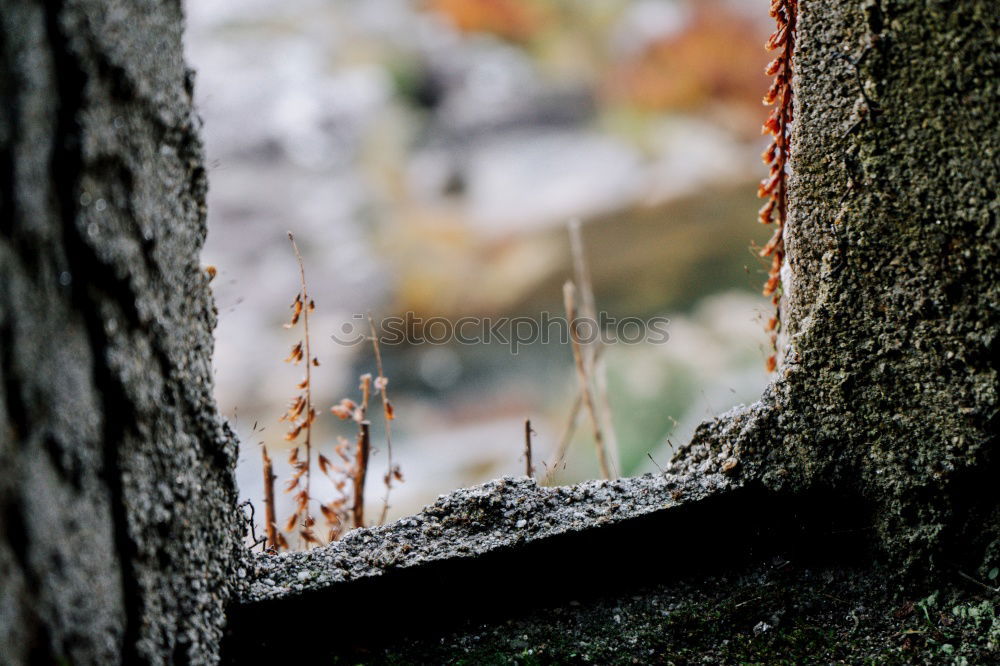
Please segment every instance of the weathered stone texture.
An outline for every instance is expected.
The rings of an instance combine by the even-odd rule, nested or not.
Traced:
[[[783,360],[777,379],[760,404],[769,412],[739,438],[746,473],[777,489],[824,485],[855,493],[869,503],[886,552],[904,567],[963,563],[984,573],[998,557],[997,429],[998,401],[997,337],[1000,332],[1000,237],[998,231],[1000,176],[1000,12],[992,0],[966,0],[957,2],[802,0],[795,62],[795,108],[784,302]]]
[[[732,543],[828,539],[840,513],[851,519],[888,565],[872,575],[968,571],[982,578],[1000,562],[997,339],[1000,328],[1000,200],[1000,15],[994,0],[801,0],[795,63],[795,115],[779,374],[759,402],[704,424],[662,477],[544,490],[522,481],[506,481],[446,497],[420,515],[305,554],[251,559],[241,546],[234,479],[235,441],[216,413],[211,391],[213,306],[197,256],[203,239],[205,175],[190,98],[192,79],[181,58],[181,16],[178,2],[0,0],[0,460],[0,650],[5,662],[209,662],[217,658],[227,605],[249,624],[231,627],[230,641],[269,621],[268,608],[282,608],[274,622],[299,621],[294,604],[322,624],[328,598],[365,581],[402,581],[424,590],[455,567],[496,555],[511,574],[530,567],[532,553],[571,557],[576,543],[613,550],[608,531],[639,524],[633,535],[686,539],[704,549],[732,531]],[[649,530],[648,517],[662,515],[671,532]],[[805,497],[813,513],[794,513]]]
[[[211,365],[213,306],[198,256],[205,232],[204,199],[206,180],[190,95],[192,78],[181,57],[182,14],[177,2],[3,2],[0,17],[0,448],[0,651],[6,664],[25,661],[87,663],[212,661],[221,634],[234,560],[241,556],[234,478],[235,441],[217,415],[212,394]]]

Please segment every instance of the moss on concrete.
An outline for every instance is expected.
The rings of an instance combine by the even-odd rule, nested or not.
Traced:
[[[942,2],[919,0],[802,0],[795,62],[796,122],[793,136],[781,361],[776,381],[762,400],[755,428],[734,433],[728,423],[709,424],[698,436],[709,443],[719,440],[738,450],[744,474],[778,490],[799,490],[823,484],[856,494],[873,507],[884,551],[902,571],[935,571],[960,564],[982,575],[999,563],[1000,513],[995,485],[1000,468],[995,439],[1000,411],[996,341],[1000,335],[1000,198],[1000,61],[997,44],[1000,15],[993,0]]]
[[[963,664],[993,663],[1000,658],[1000,622],[996,621],[997,603],[968,592],[901,595],[873,570],[813,567],[778,559],[723,576],[644,588],[613,598],[585,599],[488,624],[469,623],[455,631],[401,638],[376,649],[346,650],[331,661],[338,664],[649,664],[747,664],[786,665],[832,663],[863,664]]]

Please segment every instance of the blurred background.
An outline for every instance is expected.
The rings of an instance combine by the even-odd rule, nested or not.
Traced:
[[[673,443],[684,443],[700,421],[758,397],[765,383],[767,301],[758,294],[767,269],[750,248],[769,236],[756,222],[755,182],[765,174],[761,163],[765,50],[771,22],[761,0],[243,0],[190,0],[186,44],[189,61],[198,72],[196,90],[209,164],[209,234],[202,261],[218,269],[213,285],[219,312],[215,359],[218,404],[240,435],[239,495],[262,505],[261,442],[268,444],[280,479],[287,476],[285,430],[278,420],[301,377],[301,369],[281,362],[299,334],[283,328],[300,279],[285,231],[296,233],[317,310],[311,319],[314,352],[322,364],[314,373],[318,447],[328,454],[337,435],[353,437],[353,424],[338,421],[327,409],[343,397],[357,398],[358,374],[375,370],[370,346],[339,346],[329,337],[354,315],[371,311],[376,319],[409,311],[420,317],[527,316],[562,312],[562,282],[573,275],[566,220],[580,218],[598,309],[617,317],[670,317],[667,344],[614,345],[606,349],[608,390],[624,475],[640,474],[668,461]],[[394,490],[390,518],[414,512],[448,490],[523,471],[524,418],[535,425],[535,463],[542,474],[569,416],[577,385],[569,346],[532,344],[514,355],[501,345],[401,345],[382,348],[394,409],[394,451],[406,480]],[[590,429],[583,419],[556,482],[569,483],[598,475]],[[380,505],[386,453],[377,416],[368,499],[372,515]],[[313,494],[332,492],[316,473]],[[288,513],[286,497],[279,492],[279,520]]]

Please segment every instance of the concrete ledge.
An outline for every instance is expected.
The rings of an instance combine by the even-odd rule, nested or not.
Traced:
[[[445,495],[418,514],[381,527],[354,530],[338,542],[306,552],[285,553],[278,555],[255,555],[252,560],[251,584],[241,603],[257,603],[302,595],[345,583],[432,563],[473,558],[554,537],[614,525],[694,502],[737,487],[738,482],[721,474],[667,474],[608,481],[591,481],[572,486],[540,488],[534,479],[508,477]]]

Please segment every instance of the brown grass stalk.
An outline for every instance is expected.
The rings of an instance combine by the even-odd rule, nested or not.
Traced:
[[[314,522],[309,506],[311,498],[312,428],[316,413],[313,407],[311,389],[311,367],[320,365],[318,360],[311,355],[311,343],[309,327],[309,316],[315,307],[308,294],[304,263],[292,233],[287,233],[299,267],[300,279],[300,289],[291,306],[293,313],[287,328],[296,327],[301,317],[303,329],[303,338],[293,346],[290,354],[285,360],[296,365],[305,361],[305,379],[296,387],[302,392],[293,399],[281,420],[289,423],[289,430],[285,436],[286,441],[295,442],[304,432],[305,460],[299,460],[299,447],[294,445],[288,458],[293,470],[292,477],[286,486],[286,492],[298,491],[295,495],[294,511],[287,521],[285,527],[286,531],[294,530],[298,525],[300,540],[306,546],[319,543],[312,530]]]
[[[583,402],[579,386],[577,386],[576,393],[566,421],[561,432],[552,460],[551,464],[546,464],[546,473],[542,480],[543,485],[550,483],[560,467],[564,462],[570,444],[576,431]],[[595,349],[595,358],[600,359],[603,354],[604,346]]]
[[[370,421],[362,420],[359,424],[359,431],[356,450],[356,459],[353,477],[353,502],[352,511],[354,527],[364,527],[364,491],[370,452]]]
[[[597,412],[595,407],[583,349],[580,340],[578,328],[579,324],[579,316],[576,301],[576,287],[572,281],[567,281],[564,285],[564,302],[572,346],[574,359],[583,405],[588,413],[592,425],[598,462],[602,476],[608,479],[612,478],[608,462],[604,438]]]
[[[532,435],[534,432],[532,428],[530,419],[526,419],[525,422],[525,453],[524,451],[526,470],[526,475],[530,478],[534,478],[534,471],[532,461]]]
[[[606,439],[610,465],[613,473],[616,477],[619,464],[619,448],[608,395],[606,368],[600,352],[605,347],[599,335],[595,340],[584,347],[585,361],[589,375],[593,380],[595,403]],[[580,290],[582,315],[598,325],[598,320],[590,273],[584,250],[580,221],[574,218],[569,222],[568,227],[575,278]]]
[[[335,451],[341,461],[352,464],[346,468],[321,456],[320,465],[340,491],[345,488],[348,480],[351,484],[351,506],[347,506],[347,495],[324,506],[324,515],[331,527],[331,541],[339,538],[343,526],[350,519],[355,527],[364,527],[365,489],[371,452],[370,422],[367,417],[373,389],[382,394],[384,411],[391,416],[392,407],[384,393],[386,379],[373,381],[372,375],[366,373],[360,377],[361,400],[359,404],[345,397],[330,410],[342,420],[353,419],[358,425],[358,432],[352,453],[348,441],[342,437]],[[397,468],[396,478],[401,478]]]
[[[266,447],[262,446],[265,516],[266,540],[266,548],[277,551],[279,547],[275,507],[274,484],[276,477],[273,471],[272,461],[267,451]]]
[[[305,427],[306,466],[305,481],[305,491],[307,496],[311,497],[310,487],[311,465],[312,458],[311,453],[313,413],[311,395],[311,371],[312,363],[310,334],[309,327],[309,312],[312,305],[307,305],[303,310],[303,332],[305,361],[305,412],[306,416]],[[300,274],[302,301],[307,304],[311,303],[308,297],[306,281],[303,261],[292,233],[288,231],[288,237],[290,241],[299,266]],[[309,515],[307,508],[306,517],[308,523]]]
[[[385,523],[390,506],[389,501],[393,480],[402,480],[402,475],[397,465],[394,464],[392,447],[391,426],[395,415],[393,406],[387,395],[388,378],[384,376],[379,340],[371,315],[369,314],[368,319],[376,365],[377,376],[375,386],[380,395],[383,409],[387,454],[387,467],[383,480],[385,488],[382,507],[378,523],[380,526]]]
[[[550,465],[546,465],[546,473],[542,480],[543,485],[551,482],[558,470],[559,466],[563,464],[570,444],[574,436],[579,419],[580,412],[582,407],[582,396],[578,386],[577,391],[566,422],[563,428]]]

